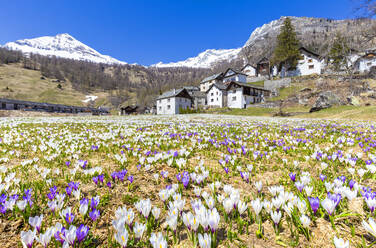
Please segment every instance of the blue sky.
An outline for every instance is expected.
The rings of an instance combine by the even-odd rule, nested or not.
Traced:
[[[83,0],[0,0],[0,44],[19,39],[30,38],[61,33],[67,33],[103,54],[109,55],[123,61],[148,65],[161,61],[166,62],[174,62],[194,56],[207,49],[235,48],[242,47],[255,28],[282,16],[302,16],[341,19],[353,17],[353,0],[256,0],[235,0],[231,1],[211,0],[172,0],[168,1],[124,0],[89,1]]]

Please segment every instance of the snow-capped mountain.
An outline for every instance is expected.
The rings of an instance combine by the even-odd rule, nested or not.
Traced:
[[[217,63],[221,61],[229,61],[233,60],[237,58],[241,49],[242,48],[238,48],[236,49],[222,49],[218,50],[214,49],[209,49],[199,54],[198,56],[189,58],[186,60],[177,62],[165,63],[160,62],[156,64],[155,64],[151,66],[158,67],[180,67],[203,68],[211,68]]]
[[[21,51],[26,54],[33,53],[42,55],[47,56],[53,56],[77,60],[81,60],[93,62],[97,63],[114,64],[127,64],[109,56],[101,54],[92,48],[75,39],[75,38],[70,35],[65,33],[66,34],[59,34],[55,36],[47,36],[36,38],[30,39],[18,40],[14,42],[10,42],[6,43],[3,47],[13,50],[17,50]]]

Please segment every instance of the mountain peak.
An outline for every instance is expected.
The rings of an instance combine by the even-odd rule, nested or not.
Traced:
[[[47,56],[53,56],[70,59],[88,61],[96,63],[115,64],[127,64],[109,56],[100,54],[99,52],[77,40],[68,33],[62,33],[55,36],[46,36],[30,39],[18,40],[14,42],[9,42],[4,45],[4,47],[13,50],[18,50],[26,54],[32,53]]]
[[[209,49],[202,52],[197,55],[199,56],[189,58],[183,61],[167,63],[160,62],[151,66],[155,67],[180,67],[203,68],[211,68],[217,63],[221,61],[229,61],[233,60],[237,58],[241,49],[240,47],[236,49]]]

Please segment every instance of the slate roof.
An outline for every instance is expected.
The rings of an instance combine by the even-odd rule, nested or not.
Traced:
[[[219,89],[223,91],[224,90],[226,90],[228,86],[227,84],[219,83],[214,83],[216,84],[212,84],[206,92],[207,94],[208,90],[209,92],[211,88],[215,86]]]
[[[232,74],[228,76],[224,76],[224,78],[234,76],[232,75],[238,74],[247,75],[244,73],[231,68],[229,68],[225,71],[224,75],[226,75],[229,70],[233,71],[235,74]]]
[[[262,87],[261,87],[246,83],[236,82],[230,82],[229,86],[231,84],[236,84],[240,86],[245,87],[251,88],[258,89],[265,91],[270,91],[266,89]]]
[[[168,98],[175,97],[179,95],[180,94],[185,91],[188,96],[190,96],[187,90],[188,89],[182,88],[178,89],[175,89],[165,92],[156,99],[158,100]]]
[[[212,75],[203,79],[201,82],[202,83],[203,83],[219,78],[223,76],[223,73],[218,73],[213,75]]]

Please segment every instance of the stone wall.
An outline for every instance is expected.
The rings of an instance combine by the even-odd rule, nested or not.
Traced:
[[[265,80],[264,83],[264,88],[271,91],[272,93],[272,95],[278,95],[279,93],[279,89],[283,87],[287,87],[290,86],[291,82],[291,78],[282,78],[284,79],[274,80]]]

